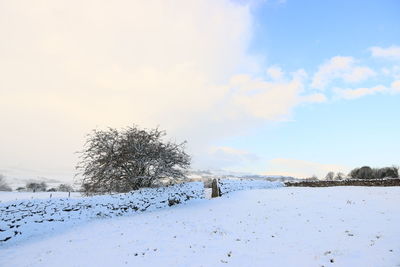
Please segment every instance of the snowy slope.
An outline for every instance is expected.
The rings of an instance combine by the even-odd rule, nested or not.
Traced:
[[[20,201],[0,203],[0,245],[7,242],[7,244],[26,238],[44,233],[49,228],[60,228],[65,227],[65,224],[81,223],[81,221],[96,218],[106,218],[126,215],[168,207],[177,204],[182,203],[191,199],[200,199],[204,197],[204,185],[200,182],[192,182],[173,185],[174,186],[155,188],[145,188],[125,194],[105,195],[75,199],[62,198],[22,200]]]
[[[9,247],[0,248],[0,266],[194,266],[366,266],[400,266],[400,187],[387,187],[383,188],[369,187],[297,188],[286,188],[281,188],[234,192],[217,199],[207,200],[194,200],[182,205],[160,210],[123,217],[93,221],[62,232],[54,233]]]

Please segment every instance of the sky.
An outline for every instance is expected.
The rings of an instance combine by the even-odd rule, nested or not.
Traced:
[[[86,136],[92,129],[123,128],[134,124],[143,128],[159,127],[166,130],[169,138],[177,142],[187,140],[187,150],[192,156],[192,168],[197,169],[213,169],[271,175],[289,175],[299,177],[324,176],[329,170],[347,172],[353,168],[368,165],[375,167],[400,165],[399,153],[400,111],[400,2],[393,0],[372,1],[216,0],[148,0],[144,1],[68,0],[12,1],[0,0],[0,172],[10,178],[32,178],[43,177],[72,181],[78,157],[76,152],[82,149]]]

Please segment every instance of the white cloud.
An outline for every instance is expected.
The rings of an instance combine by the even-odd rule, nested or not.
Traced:
[[[263,173],[266,175],[278,175],[291,176],[299,178],[306,178],[315,175],[320,178],[324,178],[328,172],[332,171],[335,172],[342,172],[346,174],[350,171],[349,167],[340,165],[330,164],[324,164],[320,163],[301,160],[294,159],[280,158],[275,159],[271,160],[267,163],[267,172]]]
[[[397,81],[392,82],[391,87],[391,91],[394,93],[400,93],[400,80],[395,80]]]
[[[324,88],[335,79],[340,79],[346,82],[350,83],[354,83],[363,81],[376,74],[373,70],[367,67],[363,66],[357,66],[354,58],[352,57],[335,56],[320,66],[318,70],[314,75],[311,85],[312,88],[321,89],[326,89]]]
[[[280,80],[284,78],[284,73],[280,67],[276,66],[273,66],[267,69],[267,75],[273,80]]]
[[[6,19],[8,23],[0,23],[0,35],[8,42],[0,42],[0,117],[3,129],[9,129],[0,133],[1,167],[17,165],[50,173],[49,166],[72,173],[76,158],[73,152],[82,148],[84,134],[96,127],[120,127],[135,123],[143,127],[156,127],[166,128],[171,136],[193,140],[192,144],[202,144],[214,136],[220,136],[224,126],[223,116],[216,115],[219,105],[229,90],[227,83],[229,77],[256,62],[246,53],[252,30],[252,19],[248,6],[236,4],[227,0],[143,1],[69,1],[43,0],[35,3],[28,1],[13,1],[2,3],[0,18]]]
[[[362,97],[368,95],[373,95],[377,93],[381,93],[387,91],[386,87],[382,85],[377,85],[379,86],[369,87],[359,88],[353,89],[349,89],[335,88],[334,91],[335,92],[337,97],[345,99],[354,99]]]
[[[374,76],[375,74],[375,72],[369,68],[367,67],[354,67],[347,73],[343,73],[342,76],[343,80],[347,82],[353,83],[365,80],[370,77]]]
[[[336,97],[346,99],[356,99],[364,96],[378,94],[395,94],[400,93],[400,80],[396,80],[391,83],[390,87],[387,87],[383,85],[379,85],[371,87],[364,87],[360,88],[352,89],[335,88],[334,91],[336,95]]]
[[[327,101],[327,97],[324,94],[320,93],[315,93],[306,96],[302,96],[301,99],[302,99],[301,102],[306,103],[322,103]]]
[[[305,102],[302,97],[303,83],[300,71],[287,82],[281,76],[282,70],[271,68],[268,73],[279,80],[268,82],[257,78],[251,71],[261,68],[256,59],[248,54],[248,47],[252,33],[253,19],[247,4],[240,4],[226,0],[189,0],[119,1],[111,3],[105,0],[93,1],[42,0],[34,3],[30,1],[7,1],[2,4],[0,15],[8,23],[0,23],[0,34],[8,42],[0,42],[0,119],[5,130],[0,132],[1,164],[0,168],[21,167],[43,171],[43,176],[50,172],[49,167],[72,173],[77,156],[72,153],[82,148],[84,135],[94,128],[110,127],[123,127],[134,123],[145,128],[159,126],[178,139],[188,139],[191,152],[197,155],[206,154],[207,145],[212,141],[227,135],[234,135],[264,120],[277,120],[287,117],[295,106]]]
[[[400,46],[392,46],[385,48],[384,48],[376,46],[370,48],[371,54],[373,57],[382,58],[390,60],[396,60],[394,61],[400,60]]]
[[[248,75],[242,75],[233,77],[230,84],[236,90],[232,97],[233,105],[236,112],[242,114],[246,114],[253,117],[268,120],[286,120],[296,106],[303,103],[317,103],[325,101],[324,95],[320,94],[312,94],[310,95],[304,94],[304,81],[306,74],[304,70],[300,70],[291,74],[293,76],[288,80],[283,79],[271,81],[267,81],[259,78],[255,78]],[[279,78],[284,77],[284,73],[280,72]]]
[[[391,77],[395,79],[400,79],[400,66],[396,65],[395,65],[391,67],[383,67],[381,71],[383,75]]]

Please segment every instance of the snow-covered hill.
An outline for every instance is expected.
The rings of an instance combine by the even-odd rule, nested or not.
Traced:
[[[229,171],[223,170],[192,170],[188,172],[188,178],[196,180],[202,180],[202,181],[216,178],[221,179],[219,178],[232,179],[250,179],[257,180],[278,181],[282,182],[287,181],[292,181],[298,179],[293,177],[288,176],[274,175],[259,175],[250,173],[238,172]]]

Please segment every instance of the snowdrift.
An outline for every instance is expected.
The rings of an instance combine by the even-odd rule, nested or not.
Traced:
[[[0,212],[1,216],[0,227],[0,244],[9,243],[16,240],[43,233],[46,233],[46,229],[52,228],[79,220],[86,220],[99,217],[112,217],[119,216],[163,208],[177,204],[182,203],[191,199],[200,199],[204,197],[204,186],[202,182],[187,183],[179,184],[167,187],[155,188],[147,188],[125,194],[107,195],[98,196],[75,199],[53,199],[43,200],[39,199],[33,200],[18,201],[0,204]]]
[[[281,182],[274,182],[263,180],[259,180],[239,179],[220,179],[219,182],[219,187],[222,195],[235,191],[243,190],[256,189],[262,189],[275,188],[284,186],[285,185]]]

